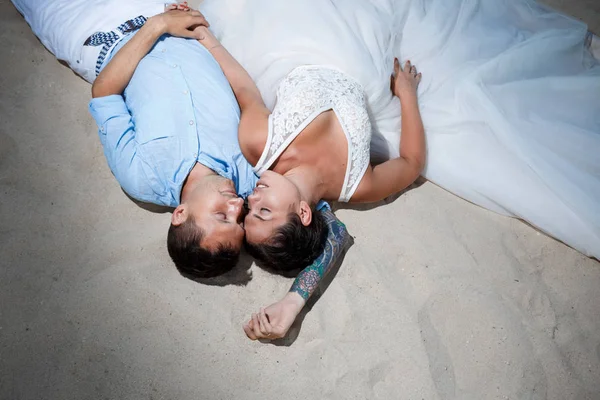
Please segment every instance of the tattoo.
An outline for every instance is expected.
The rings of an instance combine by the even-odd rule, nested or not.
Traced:
[[[328,227],[328,234],[327,239],[323,253],[309,266],[302,271],[295,280],[289,292],[297,292],[306,302],[314,292],[323,278],[334,264],[344,249],[348,239],[348,233],[344,224],[327,208],[323,208],[320,212],[322,213]]]

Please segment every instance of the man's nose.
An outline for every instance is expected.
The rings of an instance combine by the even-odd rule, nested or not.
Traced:
[[[236,218],[240,215],[243,205],[244,200],[240,197],[236,197],[238,198],[233,198],[228,200],[228,203],[230,211],[234,214]]]

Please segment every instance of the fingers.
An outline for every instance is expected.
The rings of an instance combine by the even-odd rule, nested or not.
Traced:
[[[262,333],[260,323],[258,318],[258,314],[253,313],[252,316],[253,327],[253,331],[254,335],[258,338],[263,338],[264,336],[263,331]]]
[[[190,11],[190,7],[188,5],[187,1],[183,1],[185,2],[179,3],[177,5],[177,9],[179,10],[186,11]]]
[[[251,319],[248,323],[243,326],[243,329],[248,338],[252,340],[256,340],[259,338],[254,334],[253,327],[253,322]]]
[[[270,325],[267,320],[266,315],[263,315],[265,310],[261,309],[261,312],[257,314],[253,314],[255,315],[257,323],[255,324],[258,325],[258,330],[260,333],[260,337],[263,338],[268,338],[270,335]]]
[[[189,27],[204,26],[209,27],[210,25],[203,15],[199,12],[195,12],[193,11],[188,14],[186,14],[190,16],[189,21],[190,21],[188,25]],[[193,13],[198,13],[196,14]]]
[[[269,336],[273,333],[273,329],[271,325],[268,317],[266,313],[264,308],[261,308],[260,315],[260,321],[264,332],[266,332],[266,335]]]
[[[188,2],[183,2],[181,3],[175,3],[165,4],[165,11],[177,10],[184,11],[189,11],[192,9],[188,6]]]
[[[249,322],[243,325],[243,329],[247,337],[252,340],[263,339],[274,339],[277,337],[273,336],[273,328],[268,317],[264,308],[261,308],[259,314],[253,313]]]
[[[206,37],[205,36],[201,29],[196,28],[192,30],[186,29],[181,29],[183,30],[176,32],[176,36],[195,39],[198,40],[202,40]]]
[[[394,60],[394,76],[396,76],[398,75],[400,71],[400,66],[399,61],[396,57]]]

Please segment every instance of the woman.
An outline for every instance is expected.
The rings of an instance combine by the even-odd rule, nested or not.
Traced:
[[[251,253],[268,267],[294,270],[308,265],[322,252],[326,231],[314,207],[320,199],[348,202],[376,202],[402,190],[415,181],[422,171],[425,161],[425,142],[423,126],[419,111],[416,90],[422,76],[408,60],[401,70],[399,62],[395,60],[391,89],[400,100],[403,118],[400,156],[376,166],[370,166],[371,126],[362,86],[354,79],[340,70],[324,66],[301,66],[293,70],[280,84],[277,102],[272,113],[267,108],[256,85],[245,70],[228,52],[208,29],[199,28],[205,37],[200,42],[207,47],[221,66],[233,89],[241,109],[239,140],[242,152],[260,177],[253,194],[248,197],[249,212],[245,219],[246,240]]]
[[[332,65],[346,72],[360,83],[365,91],[373,132],[370,149],[372,160],[380,161],[399,156],[401,113],[397,103],[382,90],[389,79],[389,66],[394,56],[413,61],[423,73],[418,98],[427,137],[427,161],[423,174],[428,180],[469,201],[501,214],[517,217],[589,256],[600,258],[600,139],[600,64],[592,55],[587,28],[583,23],[530,0],[417,0],[408,2],[389,0],[309,0],[294,2],[230,0],[226,2],[206,1],[202,8],[209,21],[218,27],[219,38],[255,80],[269,109],[274,107],[278,85],[290,71],[302,64]]]
[[[303,64],[332,65],[345,71],[360,82],[365,91],[373,132],[370,150],[372,159],[382,161],[399,155],[401,112],[396,102],[382,90],[389,79],[389,66],[394,56],[414,61],[425,76],[419,87],[419,104],[427,137],[427,163],[423,173],[426,178],[450,192],[495,212],[519,218],[589,256],[600,258],[600,77],[596,37],[590,35],[584,23],[530,0],[414,0],[409,2],[390,0],[311,0],[282,2],[273,0],[230,0],[203,2],[202,10],[218,31],[218,36],[254,79],[268,108],[273,109],[279,84],[290,71]],[[253,338],[264,337],[256,329],[262,327],[255,315],[247,326]]]

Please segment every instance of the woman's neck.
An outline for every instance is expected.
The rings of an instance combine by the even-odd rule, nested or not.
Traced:
[[[312,206],[316,205],[324,196],[327,190],[325,182],[321,175],[320,171],[314,166],[303,165],[291,169],[283,175],[295,184],[299,191],[302,200],[305,201]]]

